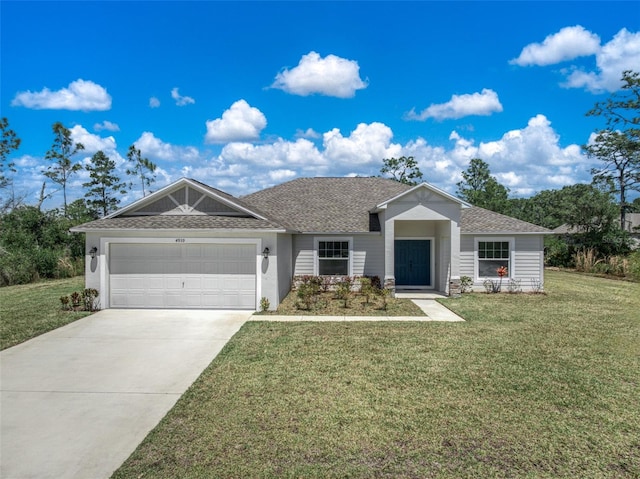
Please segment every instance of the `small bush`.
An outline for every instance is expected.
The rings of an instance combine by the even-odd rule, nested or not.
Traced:
[[[76,311],[85,311],[94,312],[99,309],[98,298],[99,293],[98,290],[91,288],[87,288],[80,292],[74,292],[69,295],[60,297],[61,307],[63,310]]]
[[[344,308],[348,308],[350,306],[348,304],[352,294],[352,290],[356,278],[345,276],[340,279],[336,284],[336,297],[339,299],[344,301]]]
[[[303,282],[298,285],[297,296],[299,299],[298,307],[302,306],[301,309],[311,310],[317,301],[320,290],[320,286],[318,282],[309,280]]]
[[[375,289],[372,284],[372,280],[368,277],[360,278],[360,291],[361,295],[365,297],[365,304],[369,304],[370,297],[375,294]]]
[[[381,298],[382,302],[382,310],[387,310],[388,304],[388,298],[390,297],[391,293],[390,289],[385,288],[381,288],[377,290],[377,295]]]
[[[270,307],[270,303],[268,299],[266,297],[262,297],[260,301],[260,308],[262,312],[264,312],[268,311]]]
[[[71,301],[69,296],[62,296],[61,295],[60,300],[62,307],[63,310],[70,310],[71,308],[70,303]]]
[[[522,292],[521,284],[521,280],[519,279],[513,279],[513,278],[508,281],[507,288],[508,292],[513,294]]]
[[[85,312],[86,311],[90,311],[92,312],[98,309],[97,304],[98,290],[91,288],[86,288],[81,294]]]
[[[460,279],[461,293],[471,292],[473,287],[473,280],[471,277],[467,276],[462,276]]]

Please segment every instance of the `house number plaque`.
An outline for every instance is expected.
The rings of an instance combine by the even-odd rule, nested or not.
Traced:
[[[177,243],[185,243],[186,241],[186,239],[184,238],[176,238],[175,241]]]

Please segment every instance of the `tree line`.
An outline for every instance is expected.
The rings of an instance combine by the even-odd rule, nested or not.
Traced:
[[[84,235],[69,235],[69,229],[76,225],[97,219],[117,209],[121,196],[138,181],[144,196],[150,193],[150,187],[155,181],[156,165],[142,155],[141,150],[132,145],[128,149],[126,174],[131,177],[128,183],[118,175],[115,161],[102,151],[96,152],[85,165],[73,160],[84,148],[83,144],[72,140],[70,130],[58,121],[52,125],[53,139],[52,146],[43,156],[50,163],[42,169],[43,175],[60,188],[63,198],[62,212],[58,208],[42,212],[42,203],[57,191],[46,193],[47,183],[43,182],[36,205],[23,204],[24,198],[16,197],[10,174],[17,172],[15,164],[8,156],[20,148],[21,141],[16,132],[10,128],[8,119],[3,117],[0,121],[0,191],[11,191],[10,197],[3,199],[0,209],[0,286],[32,282],[40,278],[53,278],[68,277],[83,273],[84,263]],[[85,191],[84,197],[68,203],[67,187],[72,178],[84,169],[89,173],[89,180],[83,184]]]

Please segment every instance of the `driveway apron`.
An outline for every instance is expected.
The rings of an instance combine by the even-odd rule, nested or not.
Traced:
[[[46,478],[64,479],[69,478],[96,479],[107,478],[121,465],[251,315],[251,311],[105,310],[6,350],[0,353],[0,475],[1,479]]]

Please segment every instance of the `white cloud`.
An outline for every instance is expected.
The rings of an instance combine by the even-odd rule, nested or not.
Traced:
[[[472,140],[466,140],[457,134],[450,137],[455,143],[454,148],[447,155],[456,158],[462,170],[466,168],[470,159],[476,157],[481,158],[489,164],[493,175],[501,182],[511,189],[513,195],[528,195],[534,192],[554,186],[562,186],[590,180],[589,171],[594,162],[582,154],[580,146],[572,144],[562,148],[559,136],[551,126],[551,122],[543,115],[539,114],[529,120],[525,128],[506,132],[498,141],[481,142],[477,147]]]
[[[143,157],[147,157],[153,161],[161,160],[165,161],[188,162],[192,162],[200,159],[201,155],[197,148],[193,147],[185,147],[175,146],[169,143],[164,142],[158,138],[151,132],[143,132],[139,139],[133,143],[141,152]]]
[[[24,155],[20,157],[12,160],[16,167],[21,168],[31,168],[40,165],[40,159],[36,157],[29,155]]]
[[[295,137],[298,138],[318,139],[322,137],[322,135],[311,128],[307,128],[309,129],[302,131],[304,130],[298,129],[296,132]]]
[[[269,176],[270,180],[276,183],[281,183],[292,179],[297,175],[295,171],[288,169],[280,169],[274,170],[269,172]]]
[[[224,143],[238,141],[246,141],[259,139],[260,133],[267,125],[267,120],[263,113],[258,109],[249,105],[245,100],[241,99],[232,104],[230,108],[223,113],[222,118],[206,121],[207,132],[204,139],[208,143]]]
[[[135,143],[142,153],[158,165],[158,181],[154,186],[154,190],[183,176],[189,176],[235,195],[241,195],[299,177],[330,176],[378,176],[384,158],[404,156],[413,156],[417,161],[426,181],[455,194],[457,182],[461,180],[461,172],[467,168],[471,158],[481,158],[489,164],[492,174],[503,184],[511,189],[512,195],[527,196],[543,189],[559,188],[565,185],[591,181],[590,169],[597,161],[586,157],[578,144],[561,145],[559,136],[545,115],[535,115],[521,128],[508,131],[496,139],[479,141],[452,130],[449,144],[433,146],[421,137],[404,143],[394,142],[392,129],[381,123],[360,124],[349,133],[334,129],[325,132],[320,146],[304,137],[289,141],[281,138],[266,143],[232,142],[224,145],[218,154],[205,161],[205,154],[194,147],[181,147],[163,141],[150,132],[144,132]],[[89,133],[81,125],[72,129],[74,140],[85,142],[91,150],[102,149],[114,159],[119,158],[114,140]],[[35,172],[28,190],[34,192],[43,181],[37,163],[43,164],[42,159],[24,158],[24,172],[30,167]],[[78,198],[82,196],[82,178],[78,177],[76,190]]]
[[[279,139],[272,143],[261,145],[255,145],[248,143],[229,143],[221,150],[220,159],[226,164],[230,164],[247,162],[255,166],[267,169],[296,168],[300,171],[307,171],[306,175],[315,175],[327,170],[328,162],[321,154],[313,143],[305,139],[299,139],[294,142]]]
[[[79,79],[70,83],[68,87],[57,91],[52,91],[45,87],[41,92],[33,92],[29,91],[17,93],[11,104],[14,106],[21,106],[34,109],[71,110],[94,111],[104,111],[110,109],[112,100],[106,89],[99,85],[91,81],[87,81]]]
[[[179,90],[177,87],[172,89],[171,93],[171,97],[175,100],[177,106],[183,106],[196,103],[194,99],[188,96],[182,96],[179,94]]]
[[[451,119],[456,119],[472,115],[488,116],[495,112],[500,112],[504,110],[496,92],[490,89],[484,89],[479,93],[456,95],[452,95],[450,102],[439,104],[433,104],[418,114],[413,109],[405,115],[405,119],[423,121],[429,118],[435,118],[436,120]]]
[[[105,130],[115,132],[120,131],[119,125],[116,124],[112,122],[106,120],[101,123],[95,123],[93,129],[96,131],[100,131]]]
[[[600,48],[600,40],[599,36],[585,29],[579,25],[563,28],[558,32],[546,37],[542,43],[533,43],[524,47],[518,58],[513,59],[508,63],[524,66],[534,65],[541,66],[549,65],[571,60],[578,57],[596,54]]]
[[[356,91],[367,87],[367,83],[360,78],[358,62],[331,55],[321,58],[318,53],[311,51],[308,55],[303,55],[298,65],[291,69],[285,69],[277,75],[272,87],[297,95],[305,96],[316,94],[341,98],[349,98],[354,96]]]
[[[117,145],[114,137],[111,136],[104,138],[89,132],[83,127],[80,125],[76,125],[70,129],[70,138],[76,143],[81,143],[84,147],[83,153],[88,154],[92,154],[102,150],[105,153],[110,153],[115,152]]]
[[[159,99],[156,97],[151,97],[149,100],[149,107],[152,108],[157,108],[159,107],[161,103]]]
[[[394,133],[389,127],[381,123],[375,122],[370,124],[361,123],[348,137],[344,137],[337,128],[332,130],[323,135],[324,156],[332,163],[349,165],[351,168],[355,165],[381,164],[383,158],[400,156],[401,145],[390,143]]]
[[[569,75],[566,83],[561,86],[573,88],[584,88],[594,93],[606,91],[612,92],[618,90],[622,84],[620,80],[624,70],[633,70],[637,71],[640,64],[640,32],[632,33],[623,28],[607,43],[596,53],[596,60],[597,72],[588,72],[575,68]]]
[[[640,64],[640,32],[631,32],[623,27],[608,43],[601,45],[599,36],[579,26],[565,27],[555,34],[548,36],[542,44],[536,43],[528,45],[523,49],[519,57],[510,61],[511,64],[516,64],[521,66],[532,65],[544,66],[572,60],[578,57],[595,55],[596,71],[589,71],[575,65],[571,65],[561,71],[567,76],[566,82],[560,85],[567,88],[584,88],[593,93],[600,93],[606,91],[613,92],[620,89],[622,72],[626,70],[636,70]]]

